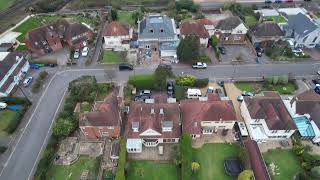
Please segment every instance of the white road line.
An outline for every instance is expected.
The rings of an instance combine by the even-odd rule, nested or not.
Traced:
[[[42,153],[43,149],[46,145],[46,143],[48,139],[49,135],[51,131],[52,126],[55,121],[56,116],[60,109],[60,107],[63,101],[67,91],[67,89],[65,89],[65,90],[62,97],[54,114],[54,116],[52,120],[47,134],[44,141],[38,154],[35,162],[34,163],[28,178],[29,180],[33,174],[34,169],[35,167],[38,163],[40,156]]]

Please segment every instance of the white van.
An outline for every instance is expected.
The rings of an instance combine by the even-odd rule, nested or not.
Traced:
[[[187,91],[187,98],[190,99],[196,99],[200,97],[201,97],[201,93],[200,89],[193,89],[189,88]]]

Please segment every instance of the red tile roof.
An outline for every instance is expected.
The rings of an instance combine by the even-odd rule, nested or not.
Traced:
[[[270,177],[267,170],[266,166],[264,162],[258,146],[256,142],[250,139],[248,139],[244,141],[244,144],[248,152],[249,157],[252,170],[253,170],[255,179],[258,180],[270,180]]]
[[[104,31],[103,35],[106,36],[128,36],[130,32],[129,31],[130,29],[128,25],[117,21],[114,21],[109,24],[107,24],[104,30]]]
[[[201,38],[208,38],[210,37],[209,34],[206,29],[203,23],[205,22],[200,23],[199,21],[189,21],[182,23],[180,26],[180,31],[182,35],[196,35]]]
[[[243,97],[251,117],[251,118],[256,119],[265,119],[265,121],[267,125],[270,130],[279,130],[292,129],[296,129],[296,127],[281,98],[277,93],[273,92],[264,92],[264,96],[247,97]]]
[[[154,103],[148,104],[139,102],[135,102],[131,104],[126,127],[125,132],[125,136],[128,138],[140,138],[143,136],[139,135],[149,129],[156,131],[162,135],[159,136],[154,136],[154,138],[179,138],[181,133],[180,124],[180,112],[178,103]],[[166,122],[170,121],[173,123],[173,127],[172,131],[164,132],[162,130],[162,125],[166,120]],[[133,122],[139,122],[139,132],[133,132],[132,126]],[[164,114],[160,114],[160,109],[163,108]],[[151,109],[154,109],[154,114],[151,113]],[[149,135],[148,137],[152,138]]]
[[[215,101],[209,101],[189,100],[185,100],[181,101],[180,105],[181,113],[183,124],[183,132],[185,132],[191,134],[200,134],[201,132],[201,127],[200,125],[201,121],[235,121],[237,120],[233,106],[231,101],[223,101],[215,99],[213,100]]]

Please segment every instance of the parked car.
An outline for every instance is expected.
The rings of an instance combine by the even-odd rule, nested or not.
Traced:
[[[172,69],[172,66],[167,64],[159,64],[158,67],[166,68],[170,70]]]
[[[74,56],[73,54],[74,59],[78,59],[80,56],[80,50],[79,49],[75,49]]]
[[[192,66],[193,69],[203,69],[207,68],[207,64],[202,62],[196,62],[198,63],[194,63]]]
[[[174,92],[174,85],[173,81],[168,81],[167,84],[167,92],[168,96],[171,96],[169,97],[173,96]]]
[[[253,94],[251,92],[243,91],[241,95],[244,96],[253,96]]]
[[[80,54],[84,57],[86,57],[87,56],[89,52],[89,48],[88,47],[84,47],[82,51],[82,54]]]
[[[221,46],[219,47],[218,48],[219,52],[224,55],[225,53],[226,55],[226,48]]]
[[[26,87],[30,84],[31,84],[31,83],[33,79],[34,78],[30,76],[26,78],[23,82],[23,86]]]
[[[121,63],[123,64],[119,64],[119,69],[120,71],[127,70],[133,70],[134,69],[133,65],[126,63]]]

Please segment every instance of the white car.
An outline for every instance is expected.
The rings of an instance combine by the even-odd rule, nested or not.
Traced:
[[[81,53],[83,57],[86,57],[87,56],[89,52],[89,48],[88,47],[84,47],[82,50],[82,53]]]
[[[75,49],[74,56],[73,55],[74,59],[78,59],[80,56],[80,50],[79,49]]]
[[[196,62],[198,63],[194,63],[192,66],[193,69],[203,69],[207,68],[207,64],[202,62]]]
[[[23,86],[26,87],[32,82],[33,79],[34,78],[30,76],[26,78],[23,82]]]

